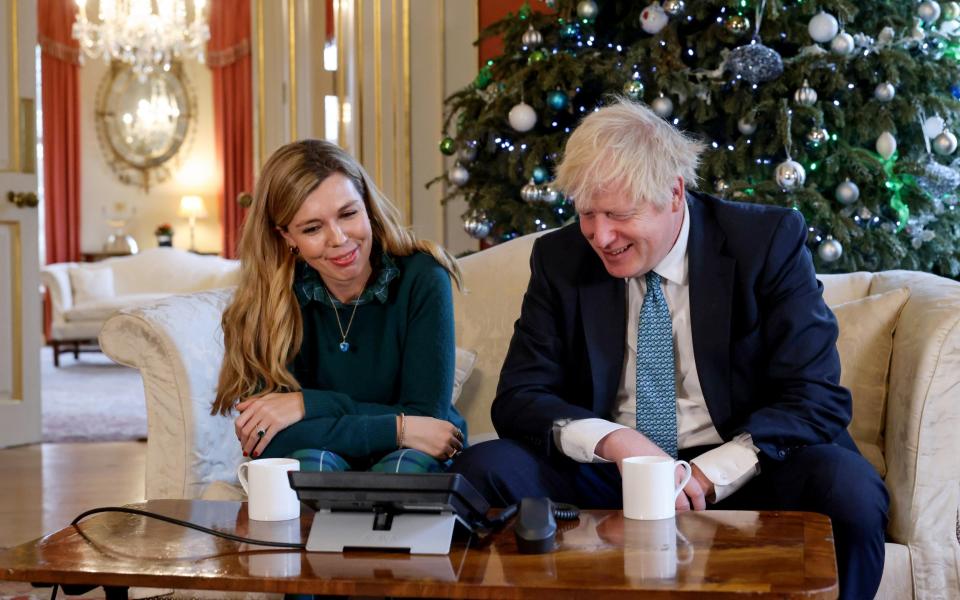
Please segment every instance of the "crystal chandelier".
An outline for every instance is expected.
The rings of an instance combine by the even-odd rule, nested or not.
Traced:
[[[100,0],[98,13],[99,23],[88,21],[86,13],[86,0],[76,0],[79,11],[71,33],[86,55],[92,58],[112,59],[129,64],[141,80],[156,69],[169,70],[171,61],[181,58],[197,57],[200,62],[204,61],[203,52],[205,44],[210,36],[209,28],[203,17],[206,0],[193,0],[193,19],[188,21],[186,0]]]

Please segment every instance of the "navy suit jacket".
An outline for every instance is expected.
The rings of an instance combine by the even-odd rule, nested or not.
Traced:
[[[856,450],[846,430],[852,415],[851,393],[839,385],[840,363],[835,345],[838,333],[837,321],[825,303],[805,241],[807,230],[801,213],[789,209],[724,201],[704,194],[687,193],[690,221],[688,249],[689,295],[694,356],[706,404],[717,432],[727,441],[742,432],[749,432],[762,457],[781,461],[798,448],[832,441]],[[491,416],[500,437],[520,440],[547,454],[553,450],[552,426],[557,419],[611,418],[624,362],[627,309],[625,281],[609,275],[575,223],[537,239],[531,255],[531,277],[503,368]]]

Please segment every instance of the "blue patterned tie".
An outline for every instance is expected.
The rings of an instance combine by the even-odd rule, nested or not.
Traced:
[[[671,317],[661,286],[661,276],[651,270],[646,275],[646,291],[640,313],[637,336],[636,375],[636,428],[670,456],[677,457],[677,437],[675,372]]]

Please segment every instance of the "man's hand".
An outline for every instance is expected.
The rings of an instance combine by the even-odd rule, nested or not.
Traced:
[[[639,431],[628,428],[621,428],[610,433],[600,440],[595,449],[595,454],[604,459],[616,463],[622,473],[622,459],[634,456],[669,456]]]
[[[302,392],[290,392],[288,393],[272,393],[248,398],[238,403],[236,407],[240,413],[235,422],[235,428],[245,456],[258,457],[278,432],[303,419],[305,411]],[[263,435],[258,435],[258,431],[264,431]]]
[[[714,494],[714,485],[703,473],[698,466],[691,464],[692,472],[691,478],[683,489],[683,493],[677,496],[675,509],[679,512],[687,511],[691,509],[696,510],[705,510],[706,506],[706,499]],[[677,466],[676,479],[677,485],[681,482],[685,472],[682,466]]]

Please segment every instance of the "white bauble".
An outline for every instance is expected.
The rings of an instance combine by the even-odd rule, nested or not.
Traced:
[[[811,38],[815,41],[821,43],[827,43],[834,39],[839,31],[839,24],[836,18],[831,14],[824,12],[820,12],[811,19],[808,25],[808,31]]]
[[[842,30],[830,43],[831,51],[836,54],[845,56],[851,54],[855,48],[855,42],[852,35]]]
[[[788,159],[778,164],[775,170],[775,180],[782,189],[786,191],[793,191],[803,186],[806,175],[804,167],[799,163],[791,159]]]
[[[939,29],[940,34],[944,36],[948,37],[956,35],[959,30],[960,32],[960,21],[953,19],[945,20],[941,22]]]
[[[885,103],[892,101],[896,94],[896,88],[889,82],[882,82],[875,87],[874,96],[878,101]]]
[[[945,120],[938,115],[935,115],[926,119],[923,124],[923,129],[924,133],[928,139],[932,139],[936,137],[944,131],[945,124]]]
[[[828,235],[820,245],[818,248],[818,256],[826,263],[834,262],[842,256],[843,251],[842,244]]]
[[[674,108],[672,100],[665,96],[661,95],[653,100],[651,107],[654,112],[660,117],[666,119],[672,115]]]
[[[464,185],[469,181],[470,175],[468,170],[458,162],[450,170],[448,174],[448,179],[451,184],[459,187]]]
[[[885,159],[890,159],[896,151],[897,146],[897,142],[892,133],[888,131],[885,131],[877,138],[875,146],[878,153]]]
[[[817,92],[810,86],[808,81],[805,79],[801,87],[796,90],[794,94],[794,99],[797,104],[803,106],[812,106],[817,102],[818,96]]]
[[[531,130],[535,125],[537,121],[537,115],[534,109],[528,104],[522,102],[512,107],[508,114],[508,119],[509,123],[513,129],[519,132],[525,132]]]
[[[949,130],[945,130],[935,137],[933,141],[933,148],[936,153],[943,156],[947,156],[953,153],[957,149],[958,143],[957,137]]]
[[[560,198],[560,194],[558,190],[550,184],[548,183],[541,188],[539,201],[545,204],[555,204]]]
[[[941,7],[935,0],[925,0],[917,6],[917,14],[923,21],[927,25],[931,24],[937,21],[941,14]]]
[[[851,180],[847,179],[838,185],[835,190],[835,197],[837,201],[844,205],[849,205],[855,203],[858,199],[860,194],[858,186]]]
[[[757,126],[756,122],[746,116],[740,118],[737,123],[738,130],[745,135],[751,135],[757,130]]]
[[[655,34],[660,32],[668,23],[669,17],[658,2],[653,2],[642,11],[640,18],[640,23],[643,30],[649,34]]]

